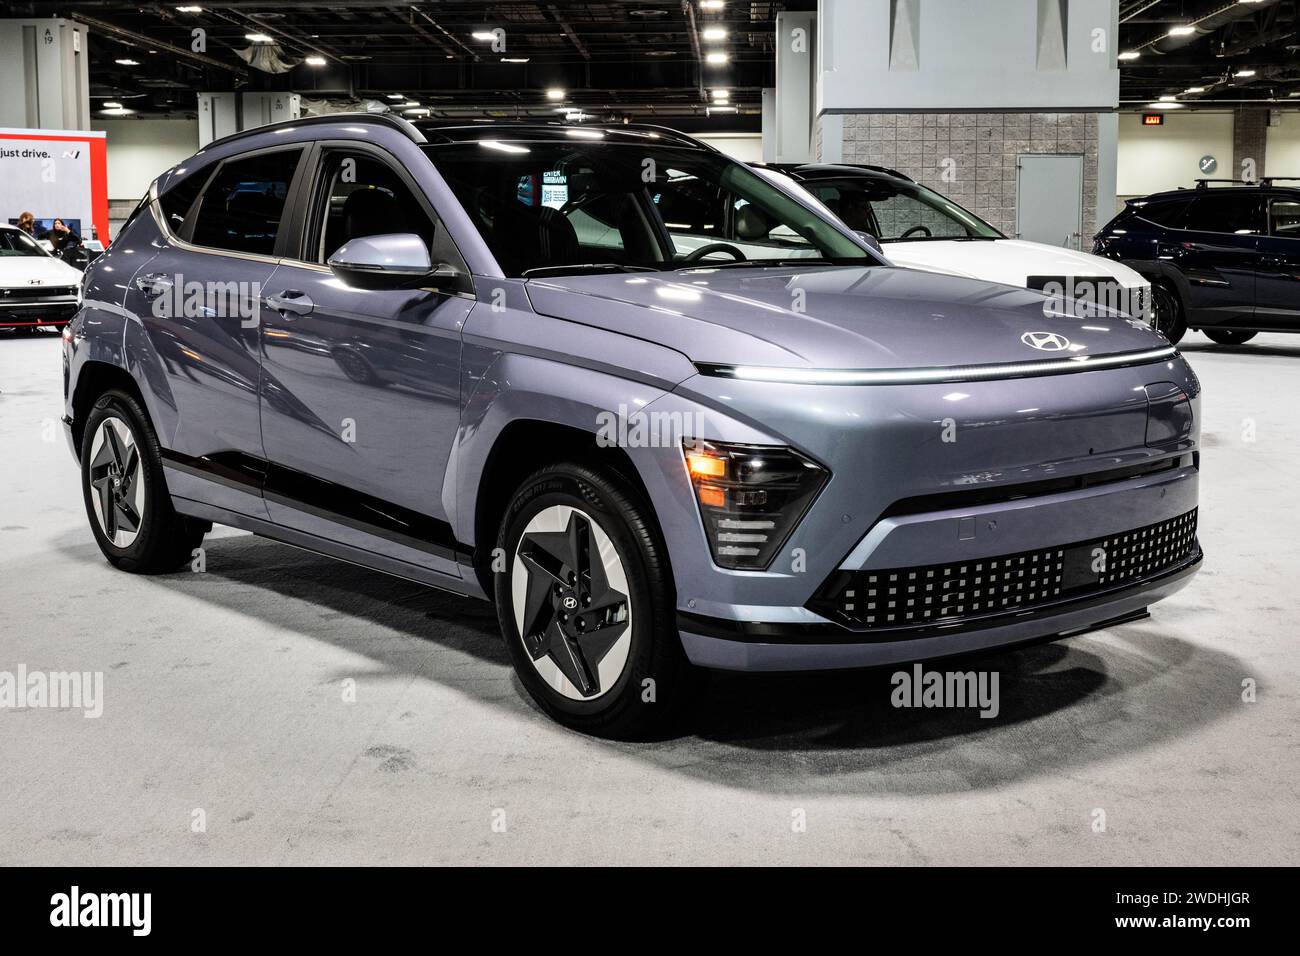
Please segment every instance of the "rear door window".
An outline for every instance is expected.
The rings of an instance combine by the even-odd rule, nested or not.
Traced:
[[[1266,230],[1263,211],[1263,197],[1256,193],[1224,193],[1217,195],[1205,195],[1196,197],[1192,202],[1183,227],[1189,230],[1243,235],[1260,234]]]
[[[204,190],[195,219],[191,241],[196,245],[235,252],[272,255],[288,198],[289,188],[302,153],[300,148],[260,154],[246,158],[226,161]]]

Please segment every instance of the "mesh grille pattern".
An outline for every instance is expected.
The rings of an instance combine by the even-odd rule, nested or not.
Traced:
[[[873,569],[835,575],[812,603],[812,609],[862,629],[906,627],[1016,611],[1059,600],[1081,597],[1137,582],[1183,563],[1196,549],[1197,509],[1171,519],[1102,538],[994,557],[935,565],[894,569]]]

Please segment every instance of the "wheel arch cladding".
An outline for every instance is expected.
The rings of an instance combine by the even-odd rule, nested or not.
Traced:
[[[491,553],[496,544],[499,527],[514,492],[524,480],[547,465],[570,461],[599,468],[625,481],[646,504],[652,519],[657,521],[653,505],[641,476],[625,450],[619,447],[599,445],[594,432],[573,425],[540,419],[514,419],[501,430],[484,463],[474,510],[474,568],[483,587],[491,594]]]
[[[119,390],[128,393],[142,408],[147,409],[140,387],[129,373],[118,365],[96,360],[87,360],[81,367],[72,397],[72,427],[75,446],[79,453],[83,439],[86,420],[96,401],[108,391]]]

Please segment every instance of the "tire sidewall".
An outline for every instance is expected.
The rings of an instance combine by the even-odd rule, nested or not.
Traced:
[[[111,392],[101,397],[92,408],[83,433],[81,452],[81,482],[86,513],[97,543],[108,560],[116,566],[130,569],[144,565],[154,537],[161,532],[159,511],[160,463],[155,449],[153,436],[135,408],[135,402],[123,393]],[[95,513],[90,482],[91,450],[95,436],[104,420],[117,417],[131,430],[140,459],[139,470],[140,478],[144,483],[144,502],[139,533],[129,546],[121,549],[108,540]]]
[[[1167,329],[1161,329],[1157,323],[1156,329],[1162,332],[1173,345],[1179,342],[1186,332],[1186,324],[1185,313],[1180,299],[1177,292],[1164,283],[1157,283],[1152,286],[1153,294],[1153,309],[1156,297],[1163,297],[1170,315]]]
[[[655,641],[663,639],[663,616],[667,598],[648,565],[657,562],[657,555],[647,555],[624,515],[631,508],[645,522],[646,513],[602,476],[581,467],[561,465],[543,470],[523,483],[516,493],[504,517],[496,545],[505,556],[505,570],[494,574],[494,591],[500,625],[521,682],[543,710],[567,724],[593,730],[611,716],[651,704],[642,701],[642,681],[654,677]],[[554,505],[570,506],[588,515],[611,539],[627,577],[631,610],[632,638],[623,671],[611,689],[591,700],[575,700],[558,693],[542,679],[525,647],[515,620],[511,584],[519,541],[532,517]],[[653,540],[650,547],[663,547]]]

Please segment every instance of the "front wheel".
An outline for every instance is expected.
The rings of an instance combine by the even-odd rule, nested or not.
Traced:
[[[1217,344],[1226,345],[1239,345],[1243,344],[1256,336],[1256,332],[1239,330],[1206,328],[1202,330],[1207,337]]]
[[[1182,304],[1175,291],[1163,283],[1155,283],[1151,289],[1151,323],[1154,328],[1162,333],[1173,344],[1178,343],[1185,334],[1187,329],[1186,321]]]
[[[690,669],[675,628],[674,595],[665,549],[649,508],[635,491],[613,473],[576,463],[549,465],[526,480],[517,491],[502,522],[497,545],[506,559],[494,585],[499,621],[521,682],[543,711],[562,724],[587,733],[621,739],[636,739],[662,731],[676,718],[685,699]]]

